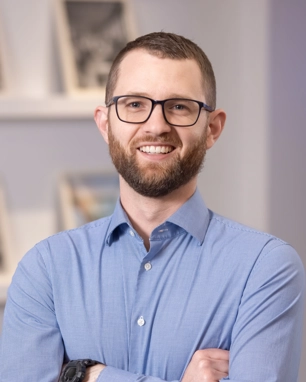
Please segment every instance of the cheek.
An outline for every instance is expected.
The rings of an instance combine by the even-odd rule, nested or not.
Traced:
[[[135,137],[135,136],[134,132],[126,128],[116,129],[111,129],[109,133],[109,138],[112,142],[113,144],[115,141],[117,149],[119,150],[126,155],[131,156],[131,155],[135,155],[135,148],[136,144],[134,143],[138,140]]]
[[[124,147],[126,147],[133,138],[134,131],[133,126],[122,122],[117,120],[117,118],[114,122],[114,118],[111,118],[109,124],[109,136],[110,134]]]
[[[186,131],[183,133],[179,134],[179,136],[183,144],[183,148],[189,148],[189,147],[194,145],[200,140],[203,138],[203,132],[195,131],[189,130],[191,131]]]

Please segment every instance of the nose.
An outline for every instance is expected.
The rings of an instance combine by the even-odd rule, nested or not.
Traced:
[[[164,133],[167,133],[171,131],[171,127],[166,121],[163,114],[162,105],[160,104],[156,104],[158,105],[154,105],[151,115],[147,122],[143,123],[143,128],[146,133],[152,133],[150,134],[160,135]]]

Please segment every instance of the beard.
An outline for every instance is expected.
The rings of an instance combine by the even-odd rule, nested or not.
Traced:
[[[170,158],[158,163],[153,162],[145,164],[138,163],[136,154],[138,145],[137,143],[144,142],[151,142],[163,144],[164,142],[171,143],[176,147],[181,147],[182,143],[177,134],[171,134],[165,133],[155,138],[150,135],[143,136],[142,138],[131,142],[131,152],[129,153],[127,149],[121,145],[112,132],[111,126],[109,123],[109,150],[112,161],[118,172],[128,184],[132,188],[138,193],[147,197],[161,197],[169,194],[173,191],[186,184],[194,177],[199,174],[203,167],[206,150],[207,125],[204,129],[203,133],[193,146],[188,149],[181,159],[178,153],[173,153]]]

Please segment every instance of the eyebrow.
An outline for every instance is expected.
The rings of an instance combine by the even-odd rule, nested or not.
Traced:
[[[179,99],[196,99],[190,96],[175,93],[171,93],[166,99],[178,98]],[[147,97],[153,99],[151,95],[145,92],[135,92],[131,91],[133,92],[127,92],[123,95],[134,96],[140,96]]]

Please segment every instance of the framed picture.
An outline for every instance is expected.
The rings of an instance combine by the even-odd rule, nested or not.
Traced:
[[[113,172],[84,172],[82,173],[71,173],[62,175],[60,179],[59,186],[60,205],[62,228],[69,229],[77,227],[99,218],[111,215],[114,211],[115,205],[119,196],[119,178],[117,173]]]
[[[56,13],[58,36],[61,59],[63,78],[66,91],[71,95],[79,95],[104,96],[105,85],[112,61],[120,50],[125,46],[128,41],[135,38],[135,29],[131,10],[129,0],[56,0]]]
[[[1,57],[2,57],[1,46],[0,44],[0,91],[1,93],[4,89],[4,80],[3,65]]]
[[[4,39],[3,32],[1,29],[1,22],[0,25],[0,94],[5,93],[8,91],[8,77],[7,79],[8,74],[6,58],[6,53]],[[0,21],[1,19],[1,14],[0,16]]]

